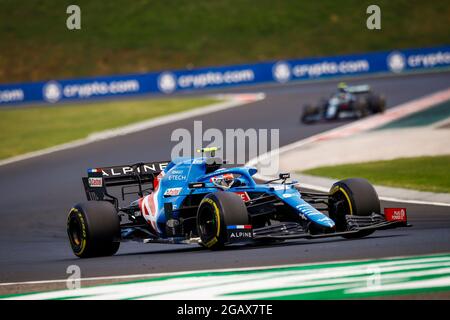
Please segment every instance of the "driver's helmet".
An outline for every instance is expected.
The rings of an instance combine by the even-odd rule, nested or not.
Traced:
[[[338,85],[338,91],[344,93],[347,91],[347,87],[348,87],[346,83],[344,82],[340,82]]]
[[[226,173],[221,175],[213,177],[212,177],[210,181],[216,186],[222,188],[226,188],[226,189],[230,188],[233,184],[235,180],[235,178],[233,174],[229,173]]]

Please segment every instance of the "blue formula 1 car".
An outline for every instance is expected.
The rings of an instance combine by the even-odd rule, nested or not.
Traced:
[[[169,162],[140,163],[136,165],[89,169],[87,177],[82,178],[88,201],[77,204],[70,210],[67,221],[68,236],[74,254],[80,258],[111,255],[116,254],[121,241],[133,240],[145,243],[195,243],[210,249],[218,249],[230,244],[260,241],[265,243],[300,238],[313,239],[325,237],[341,236],[347,238],[357,238],[366,236],[379,229],[407,226],[406,213],[403,209],[385,216],[380,211],[380,203],[375,189],[364,179],[347,179],[334,184],[329,193],[300,192],[296,181],[288,182],[289,174],[280,174],[278,179],[259,184],[254,181],[255,167],[224,167],[221,159],[214,157],[215,148],[204,148],[200,158],[182,158]],[[137,198],[126,206],[120,206],[118,198],[111,194],[116,189],[121,190],[122,203],[128,195]]]
[[[372,114],[382,113],[385,111],[386,103],[385,96],[372,92],[369,85],[348,86],[342,82],[338,84],[338,91],[330,96],[328,99],[323,99],[316,105],[305,105],[303,108],[303,112],[300,118],[300,121],[306,124],[325,121],[331,121],[343,119],[359,119]]]

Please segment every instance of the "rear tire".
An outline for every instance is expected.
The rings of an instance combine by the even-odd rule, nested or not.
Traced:
[[[121,243],[117,241],[120,236],[120,221],[116,209],[111,203],[104,201],[88,201],[90,202],[80,203],[74,206],[70,211],[67,220],[67,230],[70,243],[74,254],[78,257],[83,258],[114,255],[118,250]]]
[[[336,182],[330,189],[330,196],[329,200],[330,204],[330,218],[335,221],[337,231],[348,231],[345,215],[369,216],[373,213],[380,213],[380,203],[377,192],[374,188],[366,179],[358,178],[351,178]],[[360,238],[372,234],[374,230],[369,230],[360,233],[342,236],[345,238]]]
[[[227,225],[249,225],[249,218],[247,209],[241,197],[235,193],[220,191],[206,195],[200,203],[197,213],[197,228],[198,234],[204,246],[212,250],[220,249],[228,242]]]

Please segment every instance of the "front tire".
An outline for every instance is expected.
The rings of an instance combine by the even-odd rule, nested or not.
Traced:
[[[75,205],[70,211],[67,220],[67,231],[71,247],[74,254],[78,257],[83,258],[114,255],[118,250],[121,243],[117,241],[120,236],[120,222],[115,208],[111,203],[104,201],[90,201]]]
[[[366,179],[358,178],[351,178],[336,182],[330,189],[329,203],[330,205],[330,218],[335,221],[337,231],[348,231],[348,228],[345,216],[347,215],[364,216],[369,216],[373,213],[380,213],[380,203],[377,192],[374,188]],[[372,229],[354,234],[342,236],[345,238],[359,238],[370,235],[374,232]]]
[[[220,191],[206,195],[200,203],[197,213],[197,228],[198,234],[204,246],[212,250],[216,250],[224,247],[224,245],[228,242],[227,225],[249,225],[249,219],[247,209],[241,197],[235,193]]]

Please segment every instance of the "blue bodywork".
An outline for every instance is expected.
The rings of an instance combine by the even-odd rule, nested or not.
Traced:
[[[180,213],[179,208],[183,207],[183,203],[188,196],[213,193],[218,191],[218,188],[211,182],[211,178],[220,176],[226,174],[232,174],[240,180],[240,186],[225,189],[222,191],[240,193],[244,192],[253,193],[265,193],[270,195],[274,195],[297,212],[299,216],[303,221],[310,222],[324,229],[333,229],[335,225],[334,221],[303,200],[300,193],[293,184],[257,184],[252,177],[257,171],[254,167],[247,167],[221,168],[207,174],[207,161],[211,161],[211,158],[202,157],[200,158],[179,158],[169,163],[159,177],[159,189],[154,200],[158,202],[158,211],[156,215],[158,237],[165,237],[165,227],[167,220],[164,203],[172,203],[171,217],[178,220]],[[190,188],[188,183],[194,183],[199,182],[204,183],[204,187],[196,188]]]

